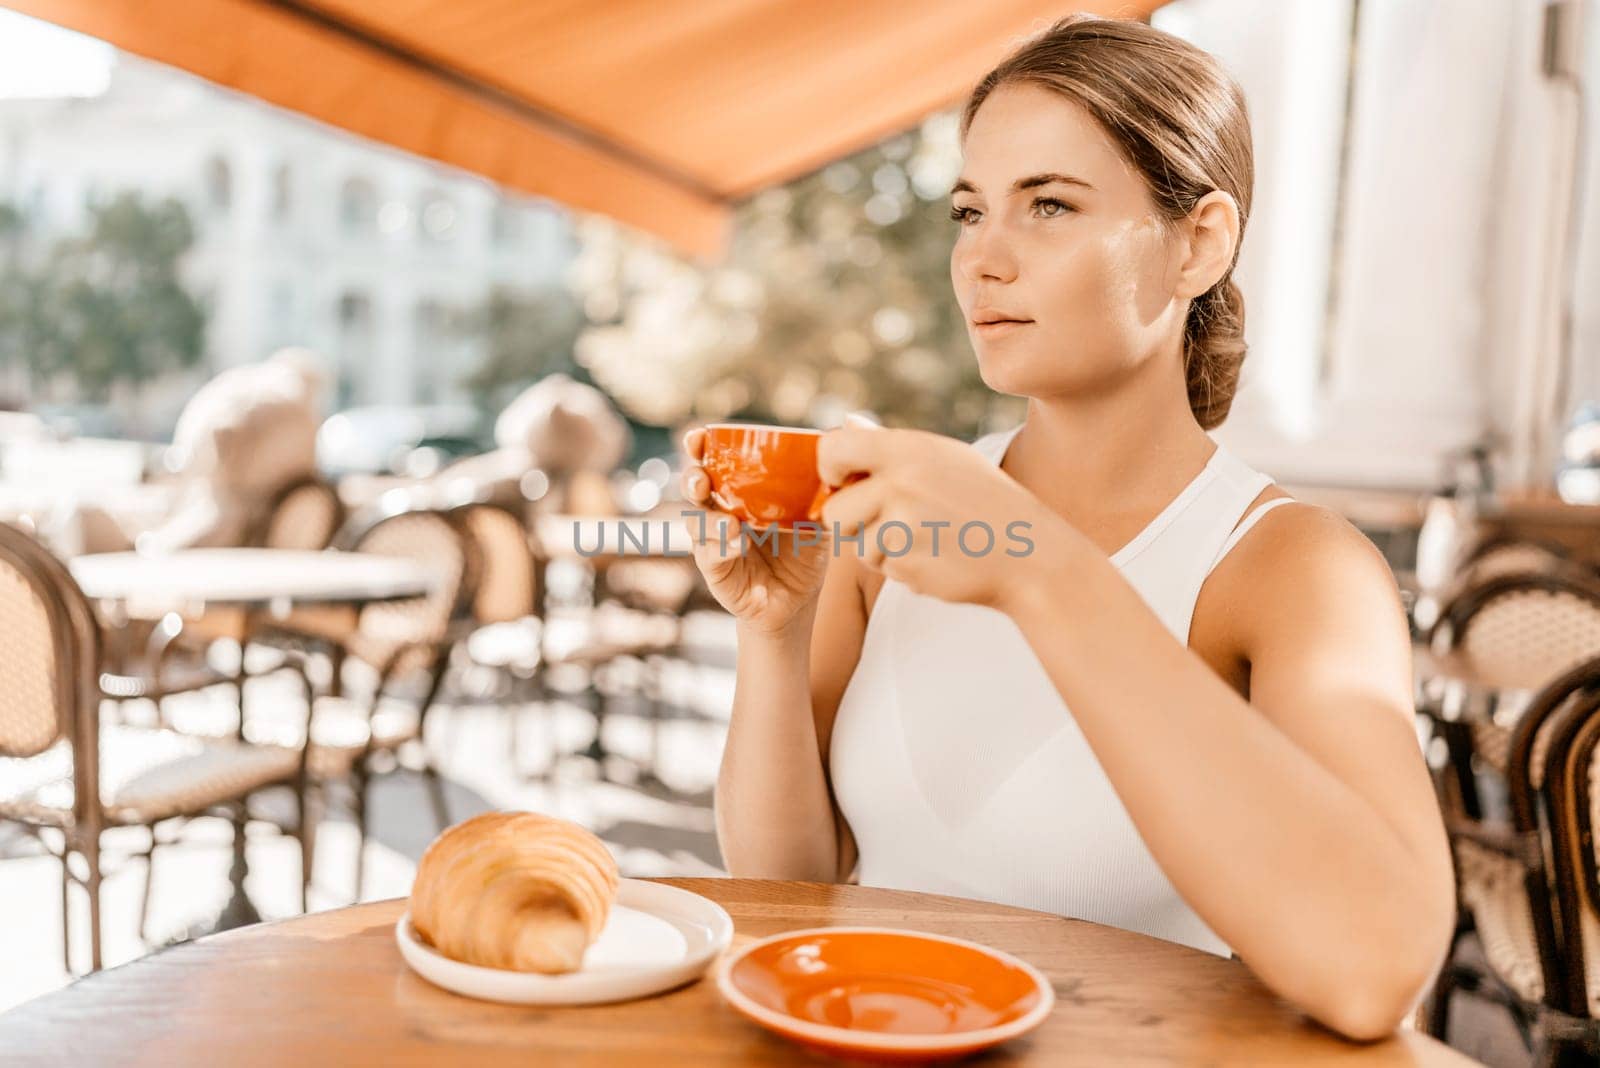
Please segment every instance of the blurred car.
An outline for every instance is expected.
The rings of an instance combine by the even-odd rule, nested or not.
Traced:
[[[1557,473],[1558,494],[1567,503],[1593,505],[1600,504],[1600,404],[1590,403],[1582,406],[1574,413],[1562,442],[1562,457]]]
[[[316,445],[318,466],[326,476],[334,479],[353,474],[426,477],[452,461],[483,453],[493,447],[492,428],[483,413],[470,405],[441,405],[419,406],[388,405],[350,408],[327,418],[319,428]]]
[[[31,413],[41,420],[50,433],[59,439],[83,438],[121,439],[129,436],[123,420],[116,410],[106,405],[74,404],[35,404],[30,407]]]

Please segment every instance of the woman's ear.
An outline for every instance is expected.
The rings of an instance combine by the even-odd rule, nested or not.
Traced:
[[[1240,220],[1237,204],[1231,194],[1220,190],[1213,190],[1200,199],[1184,221],[1183,228],[1187,241],[1187,250],[1180,267],[1176,292],[1179,297],[1191,299],[1205,293],[1224,277],[1232,264],[1240,233]]]

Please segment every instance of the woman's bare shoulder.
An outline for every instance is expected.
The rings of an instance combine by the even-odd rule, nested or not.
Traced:
[[[1230,646],[1247,650],[1263,635],[1298,622],[1312,613],[1353,618],[1379,610],[1386,614],[1399,607],[1398,591],[1392,571],[1375,544],[1343,516],[1328,508],[1290,498],[1292,503],[1267,511],[1214,568],[1203,593],[1214,607],[1224,609],[1213,617],[1222,620]],[[1253,504],[1290,496],[1274,485]]]

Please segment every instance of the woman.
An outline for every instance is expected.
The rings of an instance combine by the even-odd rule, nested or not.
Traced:
[[[1334,1030],[1362,1040],[1389,1034],[1421,996],[1446,950],[1455,904],[1446,838],[1413,731],[1408,630],[1384,559],[1341,517],[1292,499],[1209,438],[1228,410],[1244,353],[1241,294],[1230,279],[1250,202],[1253,164],[1240,90],[1205,52],[1142,24],[1071,17],[1025,45],[980,83],[964,110],[964,173],[953,189],[952,281],[987,385],[1030,400],[1022,426],[969,444],[927,433],[849,425],[820,439],[819,470],[836,491],[822,513],[828,532],[866,531],[862,542],[723,548],[713,525],[694,551],[711,590],[739,621],[736,703],[716,796],[719,840],[734,875],[860,881],[1006,902],[1122,926],[1243,959],[1267,984]],[[979,521],[1002,539],[986,554],[952,550],[952,534]],[[708,500],[705,469],[689,467],[684,490],[698,504]],[[1022,521],[1031,552],[1004,535]],[[892,522],[911,528],[907,537],[876,538]],[[697,461],[704,435],[691,431],[684,445]]]

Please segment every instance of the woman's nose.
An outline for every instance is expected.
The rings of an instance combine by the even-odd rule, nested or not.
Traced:
[[[1017,258],[1000,227],[981,224],[968,232],[965,239],[957,249],[957,264],[964,277],[971,282],[987,281],[1012,282],[1017,276]]]

